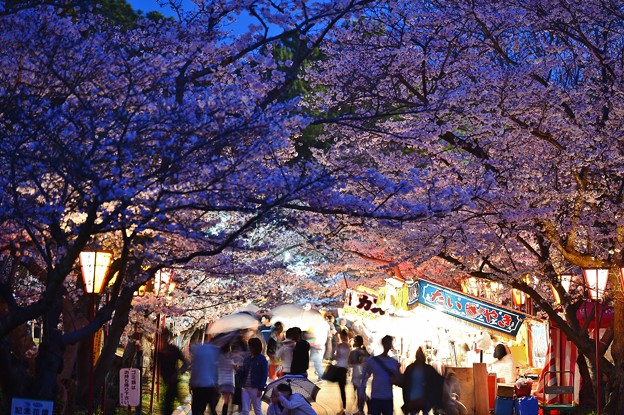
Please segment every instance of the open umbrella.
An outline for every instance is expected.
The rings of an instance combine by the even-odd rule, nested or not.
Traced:
[[[257,313],[262,309],[256,305],[252,303],[246,303],[237,309],[236,312],[240,312]]]
[[[298,327],[304,331],[313,330],[327,330],[328,324],[324,318],[317,310],[307,309],[302,306],[295,304],[285,304],[273,308],[270,313],[272,322],[282,322],[286,328],[294,327]]]
[[[262,400],[270,404],[270,399],[274,389],[281,383],[287,383],[291,388],[293,393],[299,393],[310,402],[315,401],[320,388],[306,377],[302,375],[286,375],[269,383],[265,389]]]
[[[256,329],[258,326],[258,320],[247,312],[242,312],[225,316],[213,322],[208,329],[208,333],[211,334],[226,333],[238,330],[249,329]]]
[[[214,335],[210,341],[210,343],[218,347],[221,347],[235,340],[240,334],[240,330],[237,330],[229,332],[221,333]]]

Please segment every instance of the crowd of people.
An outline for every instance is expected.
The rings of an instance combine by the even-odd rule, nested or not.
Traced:
[[[311,362],[320,383],[324,370],[314,365],[314,354],[322,352],[326,364],[332,365],[333,374],[330,380],[338,384],[341,409],[337,415],[346,415],[347,403],[346,387],[350,376],[358,411],[355,415],[383,415],[393,415],[393,387],[401,386],[404,403],[401,409],[405,415],[428,414],[433,410],[435,414],[454,415],[465,415],[467,411],[461,400],[458,378],[451,372],[442,375],[428,363],[422,348],[417,349],[414,361],[402,371],[399,362],[393,354],[393,338],[387,335],[381,339],[382,352],[374,356],[369,353],[362,336],[351,332],[346,326],[340,325],[328,333],[336,338],[332,345],[331,338],[320,348],[313,347],[299,327],[290,327],[286,331],[281,323],[271,324],[270,317],[264,316],[257,331],[239,333],[235,336],[219,335],[205,342],[203,338],[193,341],[189,351],[190,364],[181,351],[169,343],[169,332],[163,333],[159,353],[159,367],[167,389],[162,414],[171,415],[180,373],[190,368],[191,407],[193,415],[203,415],[208,408],[211,415],[217,415],[217,403],[222,400],[221,415],[233,413],[233,406],[237,406],[241,415],[249,415],[252,409],[255,415],[263,415],[262,398],[268,383],[286,375],[299,375],[307,378]],[[303,395],[293,392],[289,383],[279,383],[271,391],[267,415],[309,415],[317,413]]]

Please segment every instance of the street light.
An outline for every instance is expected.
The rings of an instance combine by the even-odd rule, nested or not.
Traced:
[[[570,288],[572,277],[572,275],[568,274],[564,274],[559,277],[559,281],[561,285],[564,289],[566,293],[568,293]],[[554,285],[551,284],[551,287],[554,299],[557,304],[561,304],[561,299]]]
[[[111,251],[93,250],[85,250],[80,253],[80,261],[84,285],[84,289],[87,294],[98,294],[102,292],[110,264],[112,260],[113,253]]]
[[[594,334],[595,338],[596,370],[596,401],[597,405],[596,414],[601,415],[601,385],[600,362],[600,343],[599,328],[598,305],[604,293],[608,278],[609,269],[605,268],[583,268],[583,273],[586,285],[589,290],[589,295],[594,304],[595,330]]]
[[[160,345],[161,339],[159,333],[160,330],[165,327],[166,315],[162,316],[159,312],[157,316],[155,335],[154,334],[155,341],[152,371],[150,406],[150,412],[152,412],[153,408],[154,391],[156,390],[157,399],[160,399],[160,379],[156,380],[158,377],[158,368],[159,364],[157,350]],[[177,284],[173,281],[173,270],[165,268],[157,270],[154,279],[154,296],[159,297],[163,292],[166,298],[169,298],[173,292]]]
[[[96,306],[95,297],[102,292],[113,255],[112,251],[94,250],[86,250],[81,252],[79,256],[85,293],[91,295],[90,322],[94,319]],[[93,369],[95,357],[94,354],[94,334],[90,338],[90,353],[88,403],[88,415],[93,415],[93,402],[94,388]]]

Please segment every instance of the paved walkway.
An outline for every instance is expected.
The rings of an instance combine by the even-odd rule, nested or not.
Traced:
[[[312,403],[312,405],[318,415],[336,415],[341,409],[340,393],[337,383],[323,381],[316,384],[321,388],[317,396],[317,401]],[[346,389],[347,403],[346,414],[350,415],[357,412],[357,407],[352,384],[348,383]],[[399,415],[403,413],[400,409],[402,403],[401,388],[394,387],[394,414]],[[174,415],[191,415],[190,398],[187,404],[180,407],[174,412]],[[269,405],[263,402],[263,413],[266,413]],[[221,414],[221,405],[219,404],[217,413]],[[311,373],[312,377],[310,379],[317,377]],[[251,414],[254,414],[252,409]]]

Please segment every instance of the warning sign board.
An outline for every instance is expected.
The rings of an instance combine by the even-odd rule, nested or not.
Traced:
[[[119,401],[120,406],[133,407],[139,406],[141,389],[140,382],[140,369],[135,369],[125,368],[120,370]]]

